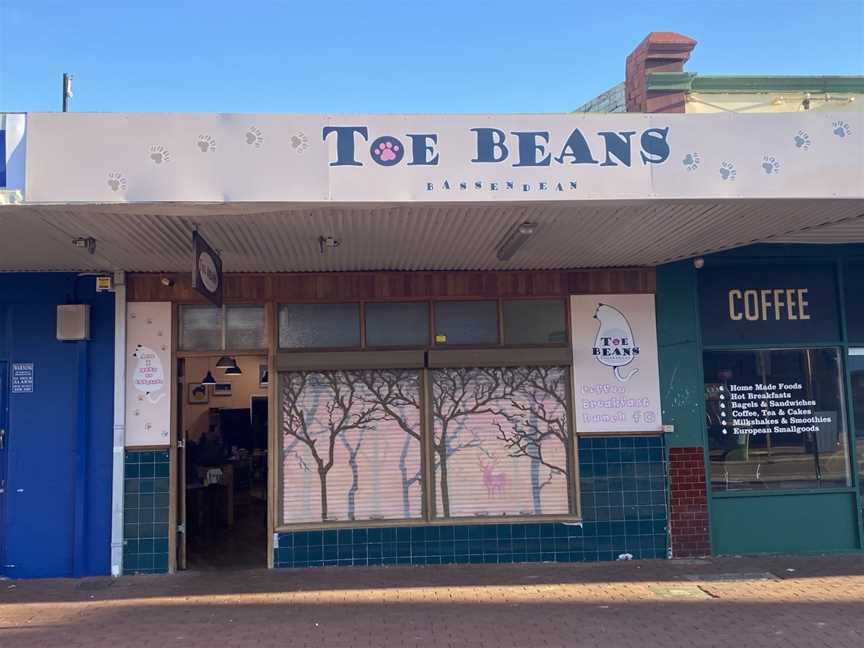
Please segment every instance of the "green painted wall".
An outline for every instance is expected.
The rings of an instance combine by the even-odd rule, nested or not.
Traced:
[[[712,554],[734,554],[832,552],[856,551],[859,544],[855,493],[768,494],[712,497],[711,509]]]
[[[696,271],[691,261],[683,261],[658,267],[656,300],[657,316],[660,386],[663,424],[674,425],[674,433],[666,435],[667,447],[695,447],[704,445],[704,402],[698,317]]]

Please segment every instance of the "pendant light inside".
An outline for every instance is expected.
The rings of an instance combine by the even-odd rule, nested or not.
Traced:
[[[216,381],[212,374],[209,368],[204,378],[202,379],[201,384],[206,385],[215,385]]]
[[[233,366],[226,369],[225,371],[225,375],[240,375],[243,373],[239,366],[235,363]]]
[[[232,357],[228,356],[221,356],[215,365],[217,369],[228,369],[236,365],[236,361]]]

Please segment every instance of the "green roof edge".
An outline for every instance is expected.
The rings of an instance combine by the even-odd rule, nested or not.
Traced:
[[[864,93],[864,76],[786,76],[700,75],[690,72],[656,72],[647,74],[647,91],[672,91],[716,93],[802,92],[821,93]]]

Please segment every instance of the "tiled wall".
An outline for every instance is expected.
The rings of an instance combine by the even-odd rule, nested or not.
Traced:
[[[661,437],[617,438],[584,438],[579,441],[579,459],[583,522],[579,524],[533,523],[436,525],[391,528],[365,528],[306,531],[279,534],[278,546],[274,550],[274,563],[277,567],[350,566],[409,564],[416,565],[461,563],[503,563],[545,561],[559,562],[613,560],[628,552],[634,558],[666,558],[667,544],[666,472]]]
[[[124,480],[124,537],[123,574],[148,573],[163,573],[168,571],[168,545],[169,477],[170,457],[168,451],[129,451],[125,453]]]

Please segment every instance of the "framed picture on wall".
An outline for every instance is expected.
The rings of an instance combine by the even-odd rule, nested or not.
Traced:
[[[259,387],[267,387],[269,384],[269,375],[268,368],[267,364],[259,364]]]
[[[190,383],[187,385],[188,393],[188,404],[207,404],[209,401],[209,393],[206,385],[199,383]]]
[[[232,396],[232,383],[217,383],[213,385],[213,396]]]

